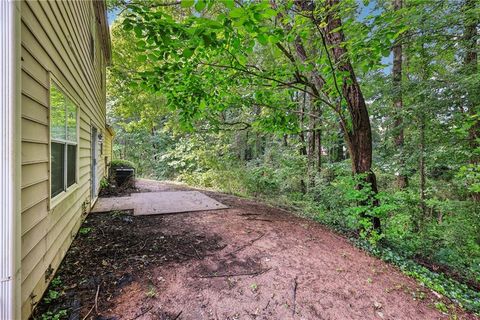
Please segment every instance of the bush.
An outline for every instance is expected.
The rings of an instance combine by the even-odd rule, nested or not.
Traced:
[[[134,163],[130,161],[122,159],[115,159],[110,162],[110,169],[113,171],[118,168],[128,169],[132,169],[136,170],[136,167]]]

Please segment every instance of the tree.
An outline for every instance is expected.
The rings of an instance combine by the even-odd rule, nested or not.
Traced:
[[[404,132],[402,114],[403,105],[402,90],[402,64],[403,62],[402,43],[397,39],[392,49],[393,55],[393,65],[392,72],[394,97],[393,102],[396,113],[394,124],[394,130],[396,134],[394,138],[394,145],[398,148],[399,156],[399,172],[397,176],[397,183],[399,188],[402,189],[406,188],[408,184],[408,179],[405,172],[404,147]],[[398,11],[402,9],[403,5],[403,0],[393,0],[393,10]]]
[[[475,13],[478,2],[474,0],[465,0],[463,8],[465,13],[464,20],[464,37],[465,43],[464,66],[466,71],[465,74],[468,77],[479,77],[478,70],[478,33],[477,29],[480,24],[480,18]],[[467,107],[467,112],[471,123],[468,132],[468,139],[472,154],[470,158],[470,164],[474,167],[479,166],[480,162],[480,104],[480,98],[479,100],[480,91],[478,87],[478,83],[474,82],[472,87],[467,87],[467,95],[466,99]],[[480,192],[473,192],[472,196],[475,201],[480,201]]]
[[[365,181],[369,184],[374,195],[378,192],[377,187],[376,177],[372,169],[372,136],[369,116],[364,98],[353,68],[348,58],[347,50],[344,45],[345,39],[342,29],[342,22],[335,10],[339,5],[339,0],[327,0],[326,34],[325,36],[326,42],[331,48],[332,55],[340,73],[345,74],[342,83],[342,93],[343,97],[346,101],[351,120],[349,128],[344,122],[343,126],[345,133],[352,163],[352,170],[354,174],[366,174]],[[372,217],[373,226],[375,230],[380,230],[380,221],[379,217]]]

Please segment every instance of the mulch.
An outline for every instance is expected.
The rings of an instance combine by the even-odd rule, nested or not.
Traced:
[[[47,291],[47,298],[49,290],[60,293],[59,297],[55,299],[43,299],[35,309],[34,318],[41,318],[41,315],[56,315],[62,310],[68,310],[68,319],[81,319],[90,312],[91,315],[100,314],[111,307],[114,296],[122,293],[122,289],[140,278],[149,277],[148,269],[151,265],[156,267],[173,263],[180,263],[193,259],[201,259],[209,252],[221,249],[220,238],[215,236],[208,238],[203,235],[181,232],[172,234],[169,230],[170,226],[162,216],[133,216],[131,211],[116,211],[102,214],[91,214],[83,224],[77,237],[72,244],[56,275],[56,279]],[[178,315],[164,313],[158,315],[160,319],[173,319]],[[100,320],[106,318],[96,317]]]

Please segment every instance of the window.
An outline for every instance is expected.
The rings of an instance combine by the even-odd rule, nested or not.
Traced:
[[[76,182],[77,144],[77,106],[61,92],[57,85],[52,82],[50,89],[50,114],[51,156],[51,196],[52,198],[65,191]]]

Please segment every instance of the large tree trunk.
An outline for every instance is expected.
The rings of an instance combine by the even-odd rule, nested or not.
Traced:
[[[316,119],[314,116],[314,106],[312,102],[312,99],[308,99],[309,103],[308,102],[309,108],[309,126],[307,136],[308,145],[307,154],[308,173],[309,181],[309,187],[314,187],[315,183],[315,152],[316,132],[315,128],[316,124]]]
[[[336,135],[334,135],[333,140],[333,144],[330,151],[329,158],[330,161],[336,163],[336,162],[340,162],[346,159],[346,156],[344,152],[345,141],[344,136],[344,132],[341,124],[339,123],[338,127],[338,131]]]
[[[426,202],[425,204],[426,197],[425,193],[426,185],[425,162],[425,135],[426,125],[425,112],[421,111],[419,122],[419,165],[420,187],[420,201],[421,217],[418,219],[419,221],[415,221],[414,224],[416,230],[414,231],[419,231],[420,227],[420,221],[424,220],[426,215]]]
[[[300,145],[300,149],[299,151],[302,156],[306,156],[307,154],[306,144],[304,132],[304,115],[306,107],[306,94],[305,91],[303,94],[303,98],[301,102],[297,94],[297,100],[299,104],[300,108],[300,119],[299,117],[300,125],[299,123],[300,131],[299,135]],[[301,187],[301,191],[304,195],[306,192],[306,184],[304,179],[303,178],[300,181]]]
[[[366,182],[370,184],[373,194],[378,193],[377,186],[376,177],[372,169],[372,136],[370,122],[366,104],[362,92],[351,64],[348,58],[347,50],[344,44],[345,39],[342,29],[342,23],[335,10],[339,4],[339,0],[326,0],[327,8],[326,42],[331,49],[331,53],[338,70],[338,74],[346,74],[342,83],[342,94],[346,101],[351,120],[351,129],[346,129],[345,132],[347,138],[350,156],[352,163],[352,170],[354,174],[366,174]],[[372,217],[373,226],[376,230],[380,230],[380,219],[377,217]]]
[[[156,129],[157,128],[153,127],[151,129],[152,149],[153,147],[153,160],[156,161],[158,160],[158,152],[160,148],[159,147],[158,143],[155,142],[156,138]]]
[[[465,43],[465,54],[464,63],[467,76],[478,74],[478,47],[477,42],[478,34],[477,29],[479,22],[474,12],[477,0],[465,0],[464,7],[465,13],[465,27],[464,37]],[[473,151],[480,148],[479,140],[480,138],[480,121],[476,120],[469,129],[468,136],[469,145],[473,154],[470,158],[470,163],[477,166],[480,162],[480,156]],[[478,105],[480,101],[479,97],[480,91],[478,87],[468,88],[467,96],[468,112],[469,116],[473,117],[480,112]],[[472,198],[476,201],[480,201],[480,193],[473,193]]]
[[[394,97],[393,102],[396,115],[394,122],[394,133],[395,131],[394,142],[395,146],[399,153],[399,172],[397,176],[397,184],[400,189],[405,189],[408,185],[408,179],[405,173],[404,144],[403,116],[401,115],[403,107],[402,80],[402,62],[403,56],[401,43],[397,41],[392,48],[393,54],[393,66],[392,70]],[[401,9],[403,5],[402,0],[393,0],[393,7],[396,12]]]
[[[316,142],[316,152],[317,156],[316,163],[317,172],[320,173],[322,169],[322,138],[321,117],[321,111],[320,107],[317,107],[317,114],[315,134]]]

